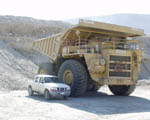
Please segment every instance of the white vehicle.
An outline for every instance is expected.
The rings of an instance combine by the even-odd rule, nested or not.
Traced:
[[[68,99],[66,98],[70,95],[71,89],[70,91],[70,86],[67,85],[62,83],[58,83],[57,78],[56,76],[48,75],[37,75],[35,78],[35,80],[30,82],[28,85],[28,92],[29,96],[30,96],[34,95],[35,91],[37,93],[44,94],[45,99],[47,100],[51,98],[62,96],[64,99]]]

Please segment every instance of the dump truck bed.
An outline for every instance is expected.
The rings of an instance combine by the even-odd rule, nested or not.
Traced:
[[[65,42],[72,42],[78,39],[79,39],[79,35],[78,37],[77,32],[78,30],[80,33],[80,39],[87,39],[94,35],[99,35],[113,37],[121,37],[119,38],[126,37],[131,37],[144,36],[144,31],[140,29],[135,29],[130,27],[122,26],[111,24],[86,20],[80,20],[79,24],[69,29],[63,33],[58,34],[51,36],[38,40],[33,43],[33,49],[37,50],[38,51],[43,54],[47,55],[52,61],[56,61],[57,59],[61,54],[62,49],[64,41]]]
[[[130,27],[117,25],[105,23],[92,21],[86,20],[80,20],[79,25],[78,25],[72,29],[76,29],[85,30],[85,29],[90,32],[90,31],[93,32],[97,32],[101,34],[118,36],[122,37],[122,36],[126,37],[130,37],[143,36],[144,35],[144,31],[145,30],[132,28]]]

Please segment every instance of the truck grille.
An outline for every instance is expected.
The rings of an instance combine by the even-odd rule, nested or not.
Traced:
[[[60,92],[64,92],[68,89],[64,88],[57,88],[57,91]]]
[[[130,77],[131,75],[131,73],[129,71],[131,70],[131,66],[130,61],[131,63],[131,57],[129,56],[112,56],[111,54],[110,58],[109,69],[109,76],[112,77]]]
[[[131,57],[129,56],[110,56],[110,61],[117,61],[124,62],[122,61],[126,62],[130,62],[131,60],[130,61]]]
[[[130,77],[130,72],[109,72],[109,76],[114,77]]]
[[[122,68],[124,70],[131,70],[130,64],[120,64],[120,68]],[[116,69],[116,67],[117,63],[110,63],[109,65],[109,69]]]

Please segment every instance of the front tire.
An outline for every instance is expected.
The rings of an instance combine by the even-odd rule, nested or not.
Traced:
[[[83,95],[86,92],[87,86],[88,77],[86,76],[88,76],[87,72],[85,68],[79,61],[73,60],[66,60],[61,66],[58,73],[58,77],[59,81],[67,84],[71,87],[71,95],[69,96],[76,97]]]
[[[128,96],[135,90],[136,86],[137,85],[109,85],[109,88],[111,92],[115,95],[120,96]]]
[[[50,98],[50,94],[48,90],[45,90],[44,94],[44,98],[47,100],[51,99]]]

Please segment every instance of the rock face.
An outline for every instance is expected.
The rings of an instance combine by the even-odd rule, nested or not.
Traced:
[[[67,28],[71,26],[71,24],[60,21],[54,21],[40,20],[28,17],[10,16],[0,16],[0,36],[6,36],[19,37],[23,37],[38,38],[47,37],[47,36],[55,34],[61,32]]]
[[[35,74],[36,74],[37,70],[38,67],[33,63],[27,59],[19,53],[10,47],[11,46],[6,45],[1,39],[0,44],[0,88],[1,90],[5,89],[9,90],[24,89],[26,84],[24,83],[28,80],[33,79]]]

